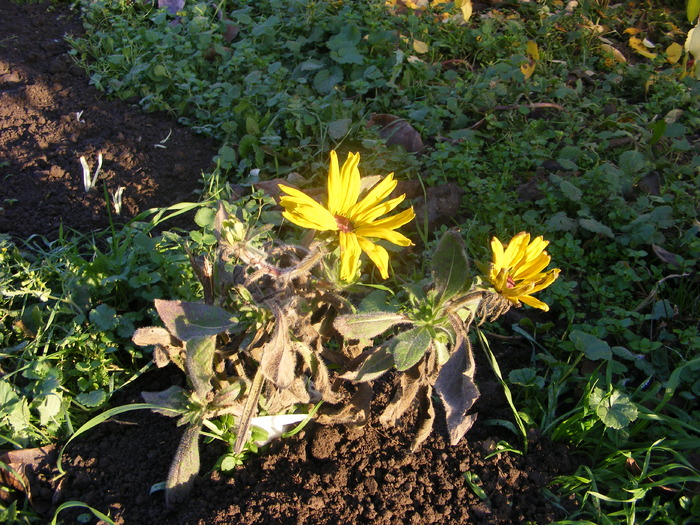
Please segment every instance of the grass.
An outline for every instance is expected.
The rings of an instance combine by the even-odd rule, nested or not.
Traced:
[[[667,48],[683,43],[690,27],[681,1],[669,6],[583,2],[569,13],[562,2],[499,4],[479,12],[466,24],[436,21],[442,10],[391,9],[376,1],[330,2],[272,0],[232,2],[221,0],[213,6],[188,2],[175,26],[172,15],[140,2],[74,2],[82,10],[87,35],[71,39],[74,56],[88,72],[91,83],[117,97],[138,98],[145,110],[166,110],[181,121],[222,141],[218,159],[221,171],[211,175],[204,188],[207,197],[227,195],[227,183],[245,180],[255,168],[263,179],[299,172],[312,185],[320,183],[329,149],[361,151],[366,173],[394,172],[402,179],[422,179],[427,185],[454,182],[466,190],[458,226],[469,233],[468,248],[485,259],[490,236],[505,238],[524,229],[552,240],[549,250],[563,276],[541,298],[553,307],[548,316],[526,314],[517,326],[491,329],[518,335],[533,348],[530,362],[504,377],[523,425],[572,444],[583,466],[551,487],[553,503],[576,499],[579,508],[560,523],[689,523],[700,512],[699,475],[695,452],[700,449],[697,402],[700,390],[698,273],[700,178],[700,83],[687,74],[687,57],[672,64]],[[3,442],[13,447],[36,446],[65,439],[94,412],[108,407],[111,393],[146,367],[149,358],[128,339],[136,327],[151,324],[153,298],[193,298],[200,294],[181,244],[186,240],[205,249],[208,232],[152,234],[153,219],[115,232],[64,235],[57,241],[0,239],[0,338],[3,377],[0,381],[0,429]],[[387,143],[379,128],[367,125],[374,113],[398,116],[422,137],[425,147],[417,156]],[[632,35],[653,42],[655,58],[644,56],[632,49]],[[528,55],[528,42],[536,43],[539,59]],[[532,76],[525,78],[522,65],[535,64]]]

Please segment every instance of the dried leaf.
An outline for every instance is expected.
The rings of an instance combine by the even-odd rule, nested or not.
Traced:
[[[401,375],[399,385],[391,401],[382,413],[379,418],[380,423],[384,426],[393,426],[395,423],[405,412],[411,405],[421,385],[420,374],[415,368]]]
[[[165,497],[167,506],[179,503],[185,500],[189,494],[193,482],[199,471],[200,465],[200,460],[198,443],[201,424],[199,425],[191,425],[187,427],[182,437],[169,471],[166,482]]]
[[[620,63],[626,63],[627,61],[625,56],[617,49],[611,45],[605,43],[601,43],[600,48],[603,52],[612,56],[614,60]]]
[[[429,50],[429,45],[426,43],[422,41],[415,39],[414,38],[412,45],[415,52],[421,54],[427,53]]]
[[[678,269],[681,267],[682,259],[680,256],[665,249],[655,244],[652,244],[652,248],[654,252],[659,258],[663,262],[668,266],[673,269]]]
[[[170,14],[175,15],[179,11],[181,11],[184,7],[186,0],[158,0],[158,8],[166,8]]]
[[[260,364],[261,369],[265,378],[270,381],[277,387],[282,389],[288,388],[294,379],[295,375],[296,361],[296,355],[289,334],[289,328],[286,316],[282,311],[274,311],[276,319],[275,327],[272,335],[270,339],[263,347],[262,358]]]
[[[451,444],[455,446],[476,421],[476,415],[467,415],[480,394],[473,380],[473,375],[475,370],[471,348],[468,339],[463,337],[447,363],[442,368],[435,384],[435,390],[438,394],[445,408],[447,427]]]
[[[414,453],[429,436],[433,429],[435,417],[435,411],[432,400],[432,387],[429,385],[422,385],[417,395],[420,403],[416,432],[412,441],[411,450]]]
[[[343,315],[336,318],[333,324],[334,328],[344,337],[350,339],[370,339],[383,333],[390,328],[399,324],[411,322],[408,318],[401,314],[390,312],[372,312],[367,313]]]
[[[138,328],[134,333],[131,340],[138,346],[144,346],[157,345],[166,346],[171,344],[172,340],[171,334],[165,328],[159,327],[147,327],[143,328]]]
[[[648,51],[647,47],[644,45],[642,40],[634,36],[629,39],[628,43],[629,47],[639,54],[646,57],[651,59],[655,58],[658,54]]]
[[[472,1],[470,0],[455,0],[455,7],[461,10],[462,16],[465,22],[471,18],[473,10]]]
[[[386,146],[398,145],[402,146],[407,152],[416,152],[423,149],[424,145],[420,134],[406,121],[396,116],[388,114],[374,114],[371,119],[367,122],[368,127],[377,126],[381,127],[379,134],[381,138],[386,140]]]
[[[52,464],[56,463],[56,449],[55,445],[49,445],[47,446],[38,448],[14,450],[3,453],[0,457],[0,484],[6,487],[10,487],[16,490],[23,491],[26,495],[28,500],[34,504],[33,498],[32,487],[38,479],[35,473],[39,471],[43,465]],[[2,490],[0,493],[0,499],[4,501],[8,491]]]
[[[367,383],[359,383],[357,391],[343,408],[336,412],[326,412],[320,415],[316,418],[316,422],[320,424],[343,424],[360,426],[366,424],[369,418],[371,400],[373,396],[373,388]]]

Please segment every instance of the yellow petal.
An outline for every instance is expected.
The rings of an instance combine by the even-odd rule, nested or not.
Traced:
[[[349,215],[353,217],[357,217],[365,211],[389,196],[399,183],[393,179],[393,173],[391,173],[374,186],[363,199],[356,203],[349,211]]]
[[[522,257],[530,239],[530,233],[522,232],[512,238],[505,249],[504,258],[504,266],[511,267],[516,260]]]
[[[360,237],[367,238],[382,239],[397,245],[400,246],[412,246],[412,241],[400,233],[386,228],[376,228],[371,226],[367,226],[354,231]]]
[[[531,296],[527,295],[519,298],[523,303],[528,305],[532,307],[538,308],[546,312],[549,311],[549,306],[545,303]]]
[[[340,171],[340,176],[341,186],[339,195],[331,196],[329,193],[329,199],[336,198],[339,205],[337,211],[331,210],[333,212],[347,217],[351,208],[355,205],[359,197],[361,186],[361,179],[358,166],[361,157],[359,153],[354,154],[349,153]]]
[[[387,279],[389,275],[388,272],[389,256],[387,251],[382,247],[362,237],[358,237],[358,241],[361,248],[369,257],[378,268],[383,279]]]
[[[340,276],[342,280],[349,281],[354,279],[359,266],[359,259],[362,251],[358,242],[357,236],[353,233],[340,232],[339,237],[339,241],[341,252],[341,267]]]
[[[405,199],[405,194],[398,197],[382,203],[377,203],[372,207],[365,210],[360,214],[350,216],[356,225],[362,225],[374,222],[376,220],[380,217],[390,212],[400,204]]]
[[[368,226],[381,228],[396,229],[406,224],[415,218],[415,214],[412,207],[411,207],[395,215],[372,221],[371,225]]]
[[[492,261],[494,266],[500,269],[504,266],[505,257],[504,256],[504,249],[503,245],[499,239],[494,236],[491,241],[491,245],[493,256]]]

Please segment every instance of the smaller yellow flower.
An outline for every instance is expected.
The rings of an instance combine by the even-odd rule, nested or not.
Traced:
[[[501,242],[495,236],[491,242],[493,258],[488,271],[488,278],[496,290],[505,298],[517,306],[522,302],[533,307],[548,311],[550,306],[530,295],[547,287],[559,277],[560,269],[553,269],[546,272],[542,272],[550,264],[551,256],[544,250],[549,243],[540,236],[530,242],[530,234],[523,231],[512,238],[505,248]]]
[[[291,222],[301,227],[323,231],[337,232],[341,255],[340,278],[348,282],[354,278],[359,267],[360,256],[363,251],[376,265],[383,279],[388,278],[389,255],[386,249],[376,243],[371,239],[382,239],[399,246],[409,246],[413,244],[408,238],[394,230],[411,221],[415,216],[412,207],[394,215],[382,217],[396,208],[404,200],[405,194],[385,201],[398,184],[391,173],[379,182],[360,200],[361,179],[358,167],[360,154],[349,154],[343,166],[339,167],[336,151],[332,151],[327,186],[328,192],[325,206],[295,188],[280,184],[280,189],[285,195],[281,197],[280,204],[285,210],[282,215]]]

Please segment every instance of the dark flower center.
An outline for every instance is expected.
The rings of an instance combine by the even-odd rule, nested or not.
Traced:
[[[335,215],[336,222],[338,227],[338,230],[345,233],[349,233],[353,231],[353,226],[349,219],[338,215]]]
[[[508,289],[516,287],[515,286],[515,283],[512,277],[513,276],[508,275],[507,278],[506,284]]]

